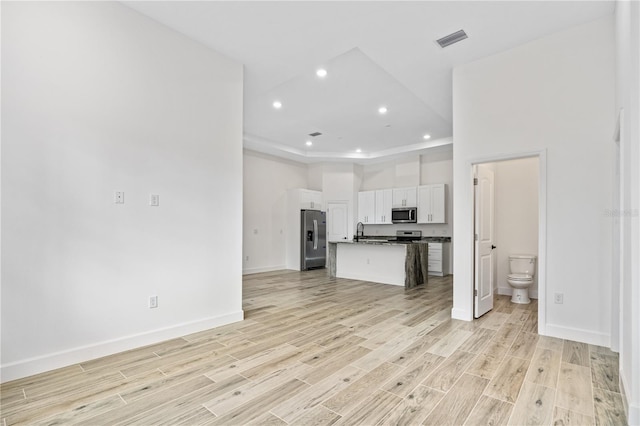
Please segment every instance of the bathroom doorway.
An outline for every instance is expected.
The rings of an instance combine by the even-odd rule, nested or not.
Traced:
[[[536,255],[536,269],[532,283],[527,292],[533,303],[538,305],[537,313],[544,312],[544,288],[544,276],[541,272],[544,267],[544,252],[540,243],[542,234],[541,229],[544,199],[543,195],[544,183],[540,154],[503,158],[473,164],[474,186],[474,291],[474,319],[493,309],[501,309],[518,306],[510,300],[514,289],[507,281],[511,255]]]

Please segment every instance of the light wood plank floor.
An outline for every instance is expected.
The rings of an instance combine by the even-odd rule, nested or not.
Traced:
[[[327,278],[325,270],[302,272],[284,271],[251,275],[244,278],[245,321],[3,384],[1,388],[1,414],[4,424],[66,424],[111,425],[121,424],[304,425],[449,425],[469,424],[617,425],[626,424],[618,382],[618,356],[605,348],[537,335],[537,304],[513,305],[506,296],[497,296],[494,310],[475,322],[451,320],[452,277],[430,278],[428,285],[406,291],[401,287],[349,280]]]

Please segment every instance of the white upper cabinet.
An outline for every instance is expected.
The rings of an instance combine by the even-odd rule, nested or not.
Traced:
[[[419,223],[446,223],[445,206],[445,184],[435,184],[433,185],[427,185],[418,187],[418,198],[417,221]]]
[[[394,208],[399,207],[417,207],[417,191],[416,187],[407,187],[405,188],[396,188],[392,190],[392,205]]]
[[[383,190],[375,190],[375,223],[380,224],[391,224],[392,194],[392,189],[385,189]]]
[[[300,201],[300,209],[309,209],[322,210],[322,192],[318,191],[309,190],[303,189],[299,189]]]
[[[374,224],[376,219],[375,210],[376,204],[375,199],[376,191],[363,191],[358,193],[358,222],[362,222],[364,224]]]

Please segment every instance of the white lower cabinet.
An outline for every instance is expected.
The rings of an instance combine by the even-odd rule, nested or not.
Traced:
[[[428,243],[428,274],[430,275],[443,276],[451,274],[450,259],[451,254],[450,251],[451,244],[447,242],[443,243]]]

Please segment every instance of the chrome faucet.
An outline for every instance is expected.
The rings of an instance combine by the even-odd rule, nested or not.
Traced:
[[[364,225],[362,222],[358,222],[356,226],[356,242],[359,241],[359,237],[364,237]]]

